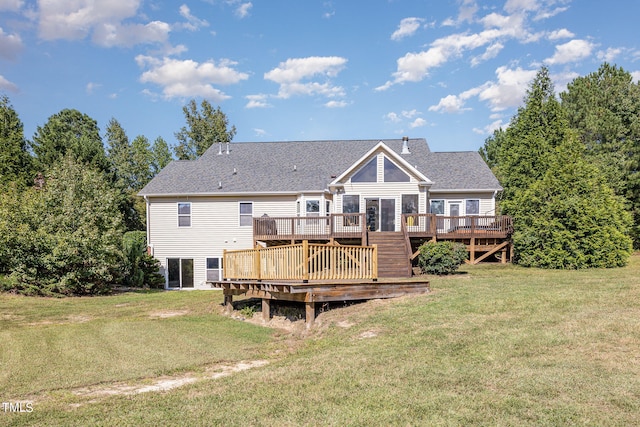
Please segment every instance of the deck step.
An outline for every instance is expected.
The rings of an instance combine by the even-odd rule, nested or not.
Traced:
[[[409,260],[409,256],[406,252],[404,234],[397,232],[370,232],[368,235],[369,245],[377,244],[378,250],[378,277],[407,277],[411,276],[411,265]]]

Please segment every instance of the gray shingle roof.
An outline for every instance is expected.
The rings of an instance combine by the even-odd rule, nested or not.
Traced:
[[[215,144],[197,160],[172,162],[141,190],[140,195],[194,195],[199,194],[305,192],[326,190],[330,182],[345,171],[382,140],[333,140],[329,141],[260,142],[229,143],[229,154],[226,154],[226,144],[222,148],[223,154],[219,154],[219,145]],[[450,189],[455,190],[501,189],[497,180],[478,153],[472,152],[431,153],[425,138],[409,139],[408,146],[411,153],[402,155],[402,139],[383,140],[381,141],[434,182],[432,190]]]

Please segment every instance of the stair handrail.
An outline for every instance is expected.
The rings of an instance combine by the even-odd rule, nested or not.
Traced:
[[[401,216],[401,231],[403,235],[405,244],[405,254],[407,258],[408,262],[408,274],[411,275],[411,263],[412,249],[407,227],[408,215],[403,213]]]

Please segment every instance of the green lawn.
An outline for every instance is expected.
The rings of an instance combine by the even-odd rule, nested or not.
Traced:
[[[319,314],[315,328],[306,334],[288,334],[219,316],[220,295],[212,292],[174,292],[125,294],[109,297],[66,299],[35,299],[0,295],[0,400],[32,399],[34,412],[26,414],[0,414],[0,425],[279,425],[555,425],[640,425],[640,256],[636,255],[624,269],[577,271],[547,271],[497,265],[466,267],[453,277],[432,277],[432,293],[426,296],[364,303]],[[121,396],[89,397],[73,394],[74,388],[126,381],[147,381],[155,376],[201,371],[212,364],[267,359],[269,364],[214,380],[206,379],[168,391]],[[152,314],[173,311],[182,315],[162,319]]]

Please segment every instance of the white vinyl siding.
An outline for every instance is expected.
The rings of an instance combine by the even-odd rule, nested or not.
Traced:
[[[167,258],[193,258],[194,284],[195,289],[211,289],[205,284],[206,274],[206,258],[222,257],[224,250],[244,249],[253,247],[253,227],[239,227],[239,203],[248,201],[234,197],[210,197],[189,197],[191,216],[191,227],[178,227],[176,216],[177,202],[184,203],[184,198],[164,197],[149,197],[149,219],[148,223],[149,245],[153,246],[154,255],[161,263],[162,273],[166,276]],[[251,197],[253,216],[260,216],[265,213],[272,217],[285,216],[295,216],[296,196],[256,196]]]
[[[458,202],[460,205],[460,215],[468,215],[491,216],[495,215],[495,201],[493,197],[493,192],[471,193],[461,193],[431,192],[430,193],[429,205],[431,200],[445,200],[445,216],[449,216],[450,214],[448,205],[452,202]],[[467,203],[470,200],[478,200],[478,213],[466,213]]]

